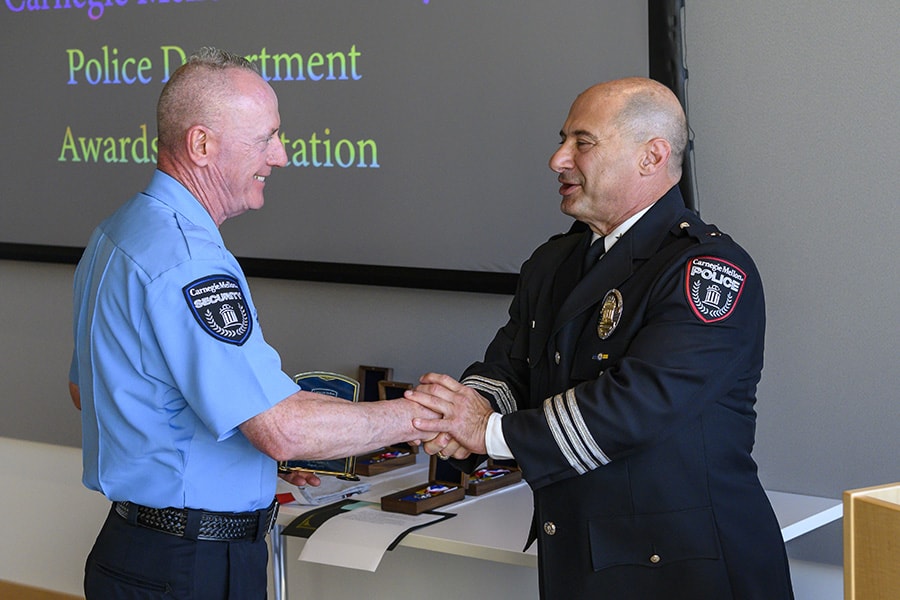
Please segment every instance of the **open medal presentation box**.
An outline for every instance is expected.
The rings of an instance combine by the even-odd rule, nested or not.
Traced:
[[[376,401],[380,399],[379,384],[380,381],[391,380],[393,377],[393,369],[389,367],[360,365],[358,368],[360,387],[360,401],[367,402],[372,401]]]
[[[373,476],[404,466],[414,464],[416,461],[415,453],[412,452],[409,445],[402,445],[385,447],[375,452],[356,457],[356,461],[355,472],[360,475],[367,476]]]
[[[488,459],[487,464],[477,469],[467,476],[466,495],[476,496],[522,481],[522,473],[515,462],[511,460],[500,460]]]
[[[381,497],[381,508],[385,511],[416,515],[464,499],[466,487],[467,475],[454,467],[447,461],[439,460],[436,456],[432,456],[429,465],[428,481],[413,487]]]
[[[294,376],[294,380],[302,390],[339,398],[352,402],[357,402],[359,398],[359,382],[352,378],[336,373],[324,371],[312,371],[298,374]],[[355,481],[359,480],[355,472],[356,456],[329,460],[298,460],[282,461],[277,464],[280,472],[301,471],[313,472],[319,475],[332,475],[345,480]]]

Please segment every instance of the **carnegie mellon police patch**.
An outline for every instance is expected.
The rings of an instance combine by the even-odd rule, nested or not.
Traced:
[[[686,294],[690,305],[695,315],[706,324],[723,320],[730,316],[736,307],[746,281],[746,274],[738,266],[719,258],[703,256],[689,259],[686,269]]]
[[[240,346],[248,339],[252,325],[248,307],[238,281],[231,276],[219,274],[198,279],[183,288],[184,296],[196,320],[205,331],[218,340]]]

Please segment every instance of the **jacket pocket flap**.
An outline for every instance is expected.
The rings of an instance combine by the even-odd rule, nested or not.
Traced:
[[[651,567],[658,567],[678,561],[692,559],[715,559],[720,557],[716,529],[711,509],[705,507],[672,512],[600,518],[589,520],[589,529],[592,564],[595,571],[618,565],[641,565]]]

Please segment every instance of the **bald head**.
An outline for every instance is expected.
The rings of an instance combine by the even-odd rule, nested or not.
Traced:
[[[599,103],[614,105],[613,123],[620,133],[638,144],[656,138],[661,138],[669,143],[671,150],[668,166],[670,175],[676,179],[680,178],[684,155],[688,140],[688,134],[685,115],[679,100],[668,87],[652,79],[633,77],[606,82],[595,85],[583,92],[575,101],[595,105]]]
[[[562,141],[548,163],[560,183],[561,211],[589,225],[594,232],[607,235],[633,215],[653,204],[677,183],[681,177],[683,156],[687,140],[686,118],[679,102],[673,93],[660,83],[644,78],[628,78],[601,83],[586,90],[575,99],[560,132]]]

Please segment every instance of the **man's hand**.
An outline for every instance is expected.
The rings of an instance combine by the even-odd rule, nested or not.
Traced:
[[[299,486],[309,485],[314,487],[320,485],[321,481],[319,477],[315,473],[303,471],[292,471],[288,472],[278,472],[279,477],[289,483]]]
[[[421,445],[426,453],[430,455],[437,454],[441,459],[445,460],[452,457],[461,460],[466,458],[473,453],[466,448],[456,440],[449,433],[431,434],[435,436]]]
[[[81,410],[81,405],[80,390],[79,386],[74,383],[70,381],[68,384],[70,396],[73,403],[76,409]]]
[[[465,458],[471,453],[486,454],[485,433],[489,416],[493,411],[488,401],[473,389],[463,385],[448,375],[429,373],[420,377],[420,384],[416,388],[405,393],[406,397],[444,416],[440,419],[414,418],[413,425],[421,431],[439,433],[436,437],[424,444],[425,451],[429,454],[439,453],[443,457]]]

